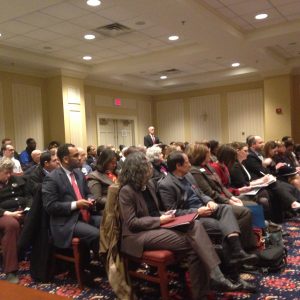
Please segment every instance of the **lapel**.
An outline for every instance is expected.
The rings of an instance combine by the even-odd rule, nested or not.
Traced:
[[[194,177],[190,174],[192,173],[187,173],[185,176],[185,177],[189,183],[190,183],[193,190],[200,199],[202,199],[202,195],[203,196],[199,187],[194,179]]]
[[[62,184],[63,190],[67,191],[73,195],[76,200],[76,196],[71,184],[65,172],[62,168],[59,168],[57,172],[58,172],[59,178],[59,184]]]
[[[249,155],[256,159],[257,161],[262,162],[261,160],[255,152],[250,149],[249,150],[249,154],[247,155]]]

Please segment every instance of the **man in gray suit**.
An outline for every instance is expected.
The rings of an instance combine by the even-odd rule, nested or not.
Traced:
[[[214,200],[207,196],[201,191],[193,177],[189,172],[191,165],[187,156],[187,155],[179,151],[175,151],[169,155],[167,162],[168,168],[170,173],[163,179],[159,182],[158,189],[162,204],[165,210],[169,210],[176,209],[176,215],[182,215],[194,212],[198,212],[200,219],[208,233],[221,232],[226,243],[229,247],[230,251],[230,262],[234,264],[239,263],[245,263],[249,264],[257,262],[257,256],[253,254],[247,254],[242,248],[240,241],[240,230],[236,219],[229,205],[215,203]]]
[[[80,165],[80,159],[78,149],[72,144],[64,144],[59,147],[57,151],[57,156],[61,162],[61,167],[52,171],[44,180],[42,186],[42,190],[43,204],[50,217],[50,225],[51,233],[55,246],[61,248],[67,248],[71,246],[72,237],[79,237],[81,242],[94,251],[94,253],[98,253],[99,243],[99,236],[100,216],[91,216],[89,212],[94,203],[83,174],[78,168]]]

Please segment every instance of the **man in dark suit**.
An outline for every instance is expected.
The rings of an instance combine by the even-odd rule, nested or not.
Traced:
[[[148,129],[148,136],[147,134],[144,138],[144,146],[148,148],[156,144],[159,144],[160,142],[159,138],[154,134],[155,128],[152,126],[151,125]]]
[[[29,193],[33,196],[35,195],[38,190],[42,188],[42,183],[46,175],[50,173],[52,171],[60,166],[56,154],[51,154],[51,152],[50,151],[46,151],[41,154],[40,160],[40,164],[36,165],[27,179],[26,187]]]
[[[297,189],[286,183],[277,180],[277,181],[269,185],[267,189],[271,196],[271,205],[273,205],[273,213],[280,211],[291,209],[296,210],[300,210],[300,200],[297,196]],[[264,166],[264,159],[262,155],[262,151],[264,146],[264,142],[260,136],[252,136],[247,140],[249,151],[247,158],[244,162],[245,167],[250,174],[253,179],[257,179],[262,177],[265,175],[270,173],[269,169]],[[281,216],[275,215],[275,222],[281,222]]]
[[[225,204],[216,204],[213,199],[203,193],[198,186],[192,175],[189,173],[191,166],[187,155],[179,151],[175,151],[168,156],[167,162],[170,173],[158,183],[158,189],[164,210],[176,209],[176,215],[182,215],[194,212],[198,212],[201,221],[208,233],[217,231],[221,232],[227,245],[228,245],[231,251],[231,262],[253,263],[257,260],[257,256],[247,254],[242,248],[240,241],[240,230],[235,217],[230,206]]]
[[[94,203],[83,174],[78,168],[80,167],[80,157],[77,148],[72,144],[64,144],[59,147],[57,151],[57,155],[61,163],[61,167],[51,172],[44,180],[42,186],[42,191],[43,203],[46,210],[50,217],[50,227],[54,245],[60,248],[69,248],[73,237],[79,237],[81,242],[97,253],[99,245],[99,236],[100,216],[91,216],[89,212]]]

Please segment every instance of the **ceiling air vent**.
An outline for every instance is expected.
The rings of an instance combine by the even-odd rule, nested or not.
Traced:
[[[158,73],[165,74],[169,74],[167,75],[174,74],[178,74],[182,72],[181,70],[173,68],[174,69],[169,69],[161,71]]]
[[[111,37],[115,37],[120,35],[132,32],[132,29],[126,26],[119,23],[113,23],[111,24],[110,24],[96,28],[94,31],[101,34],[105,36]]]

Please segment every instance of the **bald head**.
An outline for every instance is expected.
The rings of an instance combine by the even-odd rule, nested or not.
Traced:
[[[40,162],[41,150],[35,149],[37,150],[33,150],[31,154],[32,160],[37,164],[41,163]]]
[[[148,129],[149,134],[154,135],[155,128],[152,126],[151,125]]]

